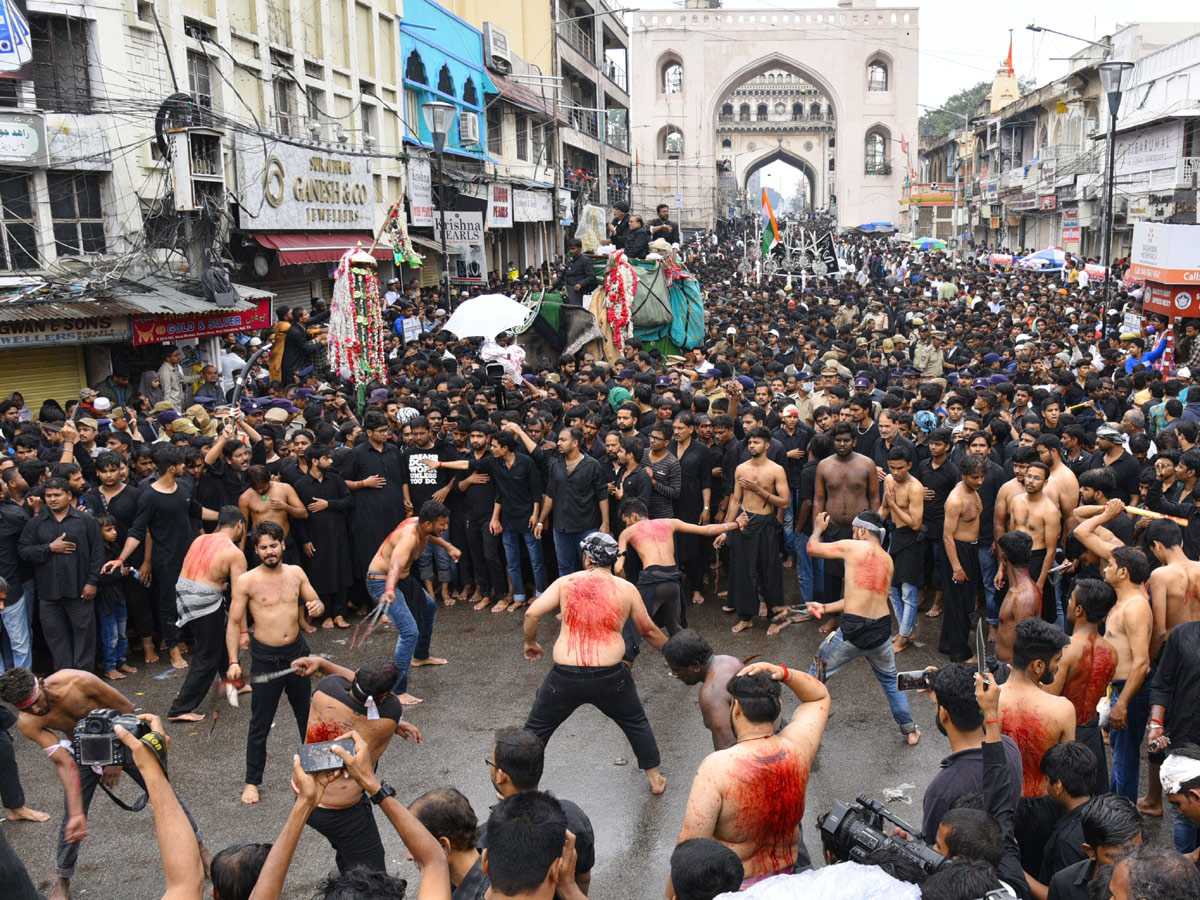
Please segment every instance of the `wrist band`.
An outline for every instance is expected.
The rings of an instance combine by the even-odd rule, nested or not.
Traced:
[[[987,724],[993,724],[1000,723],[1001,720],[998,718],[994,719],[984,721],[985,726]]]
[[[1154,727],[1163,728],[1165,724],[1161,721],[1156,719],[1148,719],[1148,725]]]
[[[783,671],[784,675],[783,681],[790,681],[790,671],[787,666],[781,664],[780,667]]]

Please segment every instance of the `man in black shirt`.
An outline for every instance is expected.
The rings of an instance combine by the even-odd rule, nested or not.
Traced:
[[[455,490],[464,498],[461,513],[465,518],[466,551],[459,564],[464,584],[475,584],[475,593],[469,600],[475,610],[482,610],[494,601],[503,599],[508,592],[507,577],[501,556],[499,538],[490,528],[496,493],[489,475],[477,471],[456,479]],[[488,456],[492,429],[486,422],[476,421],[470,425],[468,436],[469,449],[466,458],[478,462]]]
[[[953,442],[949,429],[939,428],[931,433],[928,440],[931,458],[921,462],[917,470],[917,477],[926,490],[923,521],[926,529],[925,586],[932,584],[936,600],[926,616],[931,618],[941,615],[941,592],[936,574],[949,566],[945,553],[943,538],[944,512],[946,499],[960,480],[959,469],[947,458]]]
[[[669,218],[669,208],[667,204],[660,204],[655,208],[658,218],[652,222],[649,228],[651,240],[661,239],[672,245],[679,243],[680,239],[678,227]]]
[[[1141,466],[1137,461],[1124,447],[1121,432],[1115,426],[1103,425],[1096,431],[1098,450],[1094,456],[1091,464],[1093,468],[1107,466],[1112,470],[1116,479],[1116,490],[1113,498],[1132,504],[1137,504],[1140,499],[1140,488],[1139,481]]]
[[[1047,795],[1062,807],[1063,812],[1046,842],[1042,857],[1042,863],[1038,878],[1042,885],[1048,885],[1057,872],[1086,858],[1083,848],[1084,839],[1081,820],[1097,777],[1097,762],[1092,750],[1086,745],[1077,741],[1058,743],[1044,753],[1039,765],[1047,783]]]
[[[595,530],[610,532],[606,485],[600,463],[581,451],[582,431],[576,428],[565,428],[560,431],[557,441],[557,454],[547,454],[549,475],[545,489],[544,502],[534,534],[540,541],[546,525],[553,514],[553,538],[559,575],[567,575],[583,566],[578,543]],[[545,453],[536,447],[534,452]]]
[[[565,304],[583,307],[585,297],[589,297],[598,282],[595,273],[595,268],[590,258],[583,253],[582,242],[575,237],[568,241],[567,248],[570,260],[565,269],[549,290],[555,291],[565,287]]]
[[[13,666],[29,668],[32,661],[31,636],[23,589],[26,565],[20,558],[18,550],[19,539],[29,519],[29,513],[11,499],[7,481],[0,479],[0,576],[8,585],[3,609],[0,613],[13,655]]]
[[[418,416],[409,421],[413,444],[402,454],[402,488],[407,516],[413,516],[429,499],[445,504],[449,496],[454,480],[450,472],[429,467],[425,461],[446,461],[458,458],[452,447],[433,440],[429,418]],[[453,575],[453,564],[446,549],[428,542],[417,561],[418,574],[430,596],[437,597],[434,580],[440,583],[442,598],[446,605],[450,605],[449,584]]]
[[[1142,843],[1143,835],[1142,817],[1132,800],[1112,793],[1093,798],[1081,812],[1080,823],[1083,835],[1083,850],[1087,858],[1064,868],[1054,875],[1049,884],[1048,900],[1090,900],[1088,886],[1101,866],[1111,866],[1121,857]]]

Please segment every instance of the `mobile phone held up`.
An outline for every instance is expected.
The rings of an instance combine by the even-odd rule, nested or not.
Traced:
[[[925,690],[929,688],[930,684],[930,677],[933,673],[932,671],[922,670],[912,670],[914,671],[901,672],[897,674],[897,690],[902,692],[916,690]]]
[[[344,738],[338,740],[300,745],[298,752],[303,772],[310,774],[343,769],[344,764],[343,760],[333,753],[331,747],[339,746],[352,756],[355,751],[355,744],[353,738]]]

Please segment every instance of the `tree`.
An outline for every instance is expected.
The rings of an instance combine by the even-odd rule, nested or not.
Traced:
[[[939,108],[926,111],[919,120],[920,132],[926,140],[943,135],[964,124],[962,115],[972,116],[977,108],[986,98],[992,87],[992,81],[981,81],[973,86],[960,91],[949,98]],[[1035,89],[1036,85],[1029,78],[1018,78],[1019,91],[1023,95]]]

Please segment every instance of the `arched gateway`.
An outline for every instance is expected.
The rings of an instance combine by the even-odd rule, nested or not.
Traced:
[[[743,204],[747,177],[772,159],[785,159],[805,172],[815,207],[835,207],[841,227],[895,218],[908,163],[901,149],[901,137],[908,139],[910,155],[916,155],[918,9],[877,7],[874,0],[842,0],[833,8],[789,10],[704,9],[646,10],[633,14],[632,102],[639,114],[635,123],[635,204],[646,209],[682,196],[682,206],[675,214],[685,227],[709,227],[730,214],[732,185]],[[659,137],[667,125],[684,137],[679,152],[666,152]],[[660,74],[666,64],[672,67],[671,90],[666,90]],[[740,88],[753,81],[757,96],[750,100]]]

